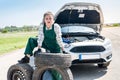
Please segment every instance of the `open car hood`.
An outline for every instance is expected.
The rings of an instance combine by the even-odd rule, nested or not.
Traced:
[[[91,3],[87,3],[77,2],[75,3],[68,3],[66,4],[56,13],[55,18],[55,22],[63,26],[64,25],[87,25],[87,26],[92,28],[96,30],[96,31],[101,30],[101,27],[103,23],[104,22],[103,17],[102,11],[99,5],[97,4]]]

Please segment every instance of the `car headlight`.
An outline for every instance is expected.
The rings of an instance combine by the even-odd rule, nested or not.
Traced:
[[[111,45],[111,41],[107,39],[104,44],[104,46],[108,46]]]
[[[104,46],[108,46],[112,44],[110,42],[106,42],[104,45]]]
[[[112,45],[110,41],[108,43],[107,41],[104,45],[106,49],[111,50],[112,49]]]

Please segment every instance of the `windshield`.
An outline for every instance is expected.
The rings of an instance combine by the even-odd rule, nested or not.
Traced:
[[[61,31],[62,29],[62,33],[96,33],[93,29],[88,27],[82,26],[64,26],[66,27],[62,27]]]

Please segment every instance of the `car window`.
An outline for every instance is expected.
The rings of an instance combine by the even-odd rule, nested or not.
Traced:
[[[96,33],[93,29],[88,27],[82,26],[65,26],[67,27],[62,27],[61,31],[62,29],[62,33],[79,33],[77,32],[86,33]]]

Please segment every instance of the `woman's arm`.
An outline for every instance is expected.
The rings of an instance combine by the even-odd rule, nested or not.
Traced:
[[[62,37],[61,28],[58,24],[55,23],[54,26],[54,30],[56,34],[56,39],[59,45],[62,49],[63,51],[63,43],[61,35]]]
[[[41,48],[43,40],[44,40],[43,28],[43,24],[41,24],[39,28],[38,41],[38,48]]]

